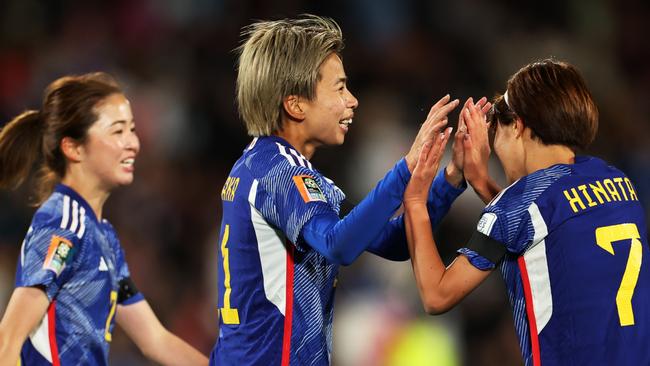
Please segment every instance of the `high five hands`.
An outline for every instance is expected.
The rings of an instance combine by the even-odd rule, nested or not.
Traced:
[[[446,178],[453,186],[459,186],[465,178],[474,188],[484,201],[489,201],[498,190],[489,177],[487,165],[490,153],[489,138],[488,132],[489,124],[486,120],[486,116],[492,105],[484,97],[474,103],[473,98],[468,98],[464,104],[459,115],[458,128],[455,134],[452,149],[452,158],[446,168]],[[426,200],[430,185],[437,172],[444,150],[452,131],[451,126],[442,131],[448,122],[448,114],[459,104],[457,99],[450,101],[451,96],[447,95],[434,104],[420,130],[406,158],[407,165],[413,174],[403,200]]]

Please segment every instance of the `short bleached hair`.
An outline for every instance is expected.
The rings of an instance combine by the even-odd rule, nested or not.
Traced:
[[[341,29],[335,21],[329,18],[306,14],[294,19],[285,19],[273,21],[259,21],[242,29],[243,44],[236,49],[239,53],[237,84],[237,99],[239,115],[245,123],[249,136],[267,136],[282,129],[283,98],[290,95],[297,95],[311,100],[315,97],[316,85],[320,77],[319,70],[323,61],[332,53],[340,54],[344,46]]]

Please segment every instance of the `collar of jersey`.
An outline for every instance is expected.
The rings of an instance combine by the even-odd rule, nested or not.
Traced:
[[[310,159],[308,159],[293,146],[287,141],[281,137],[274,135],[271,135],[267,136],[263,136],[258,138],[258,144],[260,143],[271,144],[276,142],[288,148],[292,149],[298,153],[302,158],[308,161]]]
[[[65,184],[60,183],[55,186],[54,191],[58,193],[70,196],[74,200],[75,200],[84,207],[86,211],[86,215],[92,218],[95,222],[99,222],[98,221],[93,210],[84,198],[73,189]]]

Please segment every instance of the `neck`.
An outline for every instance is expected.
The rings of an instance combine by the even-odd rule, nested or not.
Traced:
[[[284,121],[282,130],[276,132],[273,134],[284,139],[299,152],[308,159],[312,158],[318,145],[314,142],[309,140],[304,132],[304,129],[300,128],[300,124],[295,122]]]
[[[101,188],[99,184],[92,184],[93,180],[70,170],[68,172],[62,180],[62,183],[68,186],[77,192],[89,204],[98,220],[102,219],[103,206],[110,195],[110,191]]]
[[[541,143],[537,141],[530,143],[524,154],[524,161],[526,174],[532,173],[538,170],[544,169],[557,164],[573,164],[575,161],[575,154],[569,147],[562,145],[544,145]]]

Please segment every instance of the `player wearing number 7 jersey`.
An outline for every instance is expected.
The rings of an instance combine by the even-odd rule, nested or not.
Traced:
[[[68,76],[55,80],[46,90],[41,111],[25,111],[6,125],[0,133],[0,188],[14,188],[28,178],[33,164],[40,165],[37,194],[39,204],[21,248],[14,290],[0,325],[0,366],[81,365],[108,365],[108,354],[114,323],[118,324],[148,358],[165,365],[207,365],[206,357],[165,329],[131,279],[124,254],[114,229],[102,216],[103,206],[114,188],[132,183],[134,173],[134,163],[140,147],[129,102],[115,81],[108,74],[94,73],[77,76]]]
[[[320,145],[342,145],[358,103],[347,87],[346,77],[340,55],[343,44],[340,28],[332,20],[311,16],[299,18],[254,23],[245,33],[247,38],[240,50],[238,81],[238,101],[240,113],[253,140],[233,167],[222,190],[223,213],[219,243],[219,337],[211,355],[212,365],[328,365],[331,361],[331,333],[336,276],[340,264],[348,265],[366,249],[387,259],[406,260],[408,256],[402,218],[391,219],[399,207],[418,152],[424,142],[434,140],[441,147],[450,134],[448,130],[441,136],[448,114],[458,103],[447,96],[434,105],[405,159],[400,160],[368,196],[347,214],[340,209],[346,196],[335,184],[320,173],[309,160]],[[460,172],[450,165],[444,174],[439,175],[427,201],[435,222],[442,217],[461,190],[454,186],[463,180]]]
[[[650,270],[646,218],[633,184],[621,171],[596,158],[575,156],[575,150],[587,147],[596,134],[598,117],[597,109],[581,75],[575,67],[563,62],[545,60],[525,66],[510,78],[505,94],[497,98],[489,119],[496,130],[494,149],[505,170],[510,186],[499,193],[487,206],[468,245],[448,268],[444,267],[436,250],[419,189],[428,184],[433,176],[426,163],[418,164],[405,195],[406,223],[414,269],[425,308],[432,314],[447,311],[483,281],[493,269],[500,266],[514,313],[514,322],[525,365],[650,365]],[[490,153],[486,122],[472,105],[462,111],[469,133],[465,140],[465,176],[481,197],[488,199],[497,191],[487,176],[487,160]]]

